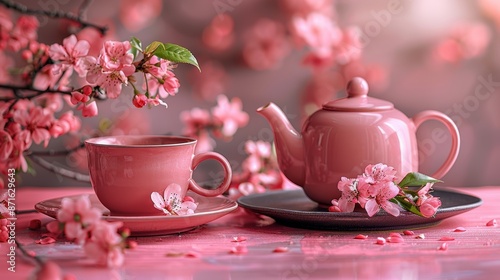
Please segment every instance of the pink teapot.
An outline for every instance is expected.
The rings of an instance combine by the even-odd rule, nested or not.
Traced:
[[[279,166],[284,175],[295,184],[302,187],[309,198],[324,206],[331,205],[331,199],[339,198],[341,194],[336,185],[342,177],[353,178],[362,173],[368,164],[384,163],[395,168],[398,180],[409,172],[418,171],[419,163],[416,130],[424,121],[432,119],[442,122],[450,133],[452,137],[451,149],[443,165],[431,176],[438,179],[444,176],[450,169],[458,156],[460,143],[458,128],[449,117],[442,113],[430,110],[420,112],[412,118],[407,117],[389,102],[367,96],[368,84],[364,79],[356,77],[347,84],[348,97],[328,102],[305,121],[301,134],[294,129],[282,111],[273,102],[256,110],[267,119],[273,130]]]

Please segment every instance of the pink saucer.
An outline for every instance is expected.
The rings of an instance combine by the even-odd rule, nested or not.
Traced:
[[[190,192],[190,194],[199,204],[194,214],[183,216],[168,216],[164,215],[152,216],[114,216],[109,214],[109,210],[102,205],[94,194],[89,195],[92,206],[101,209],[103,213],[103,219],[107,221],[117,222],[118,221],[123,222],[124,226],[130,229],[132,236],[147,236],[173,234],[187,231],[199,226],[217,219],[235,210],[238,206],[236,202],[222,196],[214,197],[204,197]],[[61,200],[65,197],[60,197],[39,202],[35,205],[35,209],[39,212],[48,216],[55,218],[57,213],[61,206]],[[71,197],[78,197],[76,196],[68,196]]]

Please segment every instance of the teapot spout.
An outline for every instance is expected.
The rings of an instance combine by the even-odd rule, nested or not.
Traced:
[[[270,125],[273,131],[278,162],[280,169],[283,173],[290,181],[299,186],[303,186],[305,182],[304,144],[302,137],[299,132],[296,131],[287,118],[282,110],[272,102],[257,109],[257,112],[266,118]]]

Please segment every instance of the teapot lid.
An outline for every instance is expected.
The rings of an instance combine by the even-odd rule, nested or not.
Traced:
[[[377,111],[393,109],[394,105],[390,102],[383,100],[367,96],[369,89],[368,83],[363,78],[359,77],[355,77],[348,83],[346,89],[348,96],[344,98],[328,102],[323,105],[323,109],[335,111],[363,112],[373,111]]]

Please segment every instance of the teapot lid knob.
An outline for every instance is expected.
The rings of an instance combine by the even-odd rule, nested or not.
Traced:
[[[360,77],[355,77],[348,82],[346,89],[348,96],[344,98],[336,100],[331,101],[323,104],[323,109],[333,111],[359,112],[378,111],[389,110],[394,108],[393,104],[387,101],[371,97],[368,96],[369,87],[367,81]]]
[[[368,84],[366,80],[360,77],[354,77],[353,79],[348,82],[346,89],[347,92],[349,97],[366,96],[367,96],[369,89],[369,88]]]

